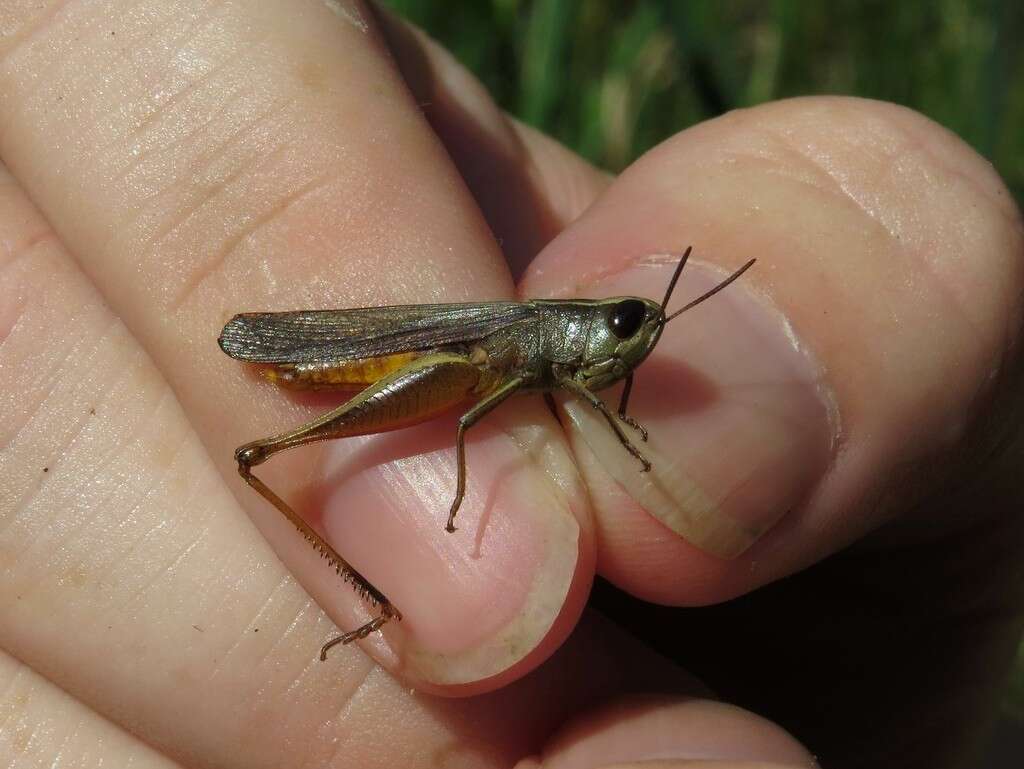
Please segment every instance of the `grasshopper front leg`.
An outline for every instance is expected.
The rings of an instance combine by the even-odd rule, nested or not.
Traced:
[[[652,465],[641,452],[636,448],[622,429],[619,418],[609,410],[608,406],[594,393],[578,382],[568,376],[562,375],[557,380],[559,386],[588,403],[602,414],[609,425],[616,435],[620,442],[628,452],[640,461],[644,472],[650,471]],[[646,430],[642,434],[646,441]]]
[[[380,615],[360,627],[329,641],[321,649],[321,659],[325,659],[327,651],[335,645],[351,643],[376,631],[392,618],[401,619],[401,614],[385,596],[345,560],[283,500],[252,472],[252,468],[282,451],[318,441],[376,433],[408,426],[434,417],[469,397],[480,376],[479,370],[464,356],[452,353],[433,353],[418,358],[366,388],[346,403],[318,418],[289,432],[243,445],[235,452],[239,473],[245,481],[279,510],[361,596],[380,607]],[[460,479],[464,469],[460,463]]]

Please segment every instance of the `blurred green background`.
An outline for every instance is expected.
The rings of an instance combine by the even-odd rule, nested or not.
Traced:
[[[1017,0],[883,0],[678,2],[662,0],[385,0],[386,4],[430,33],[480,78],[503,108],[556,138],[600,166],[616,172],[640,154],[681,129],[732,109],[790,96],[821,93],[851,94],[896,102],[915,109],[953,130],[994,164],[1020,203],[1024,198],[1024,3]],[[1024,645],[1004,703],[1004,723],[1024,730]]]
[[[896,102],[914,108],[953,130],[994,163],[1019,201],[1024,199],[1024,4],[1018,0],[883,0],[678,2],[666,0],[385,0],[386,4],[429,32],[480,78],[503,108],[555,137],[605,169],[618,171],[651,146],[685,127],[731,109],[789,96],[819,93],[853,94]]]

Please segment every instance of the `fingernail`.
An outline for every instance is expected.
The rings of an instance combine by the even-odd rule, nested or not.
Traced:
[[[404,617],[384,629],[404,677],[450,686],[482,680],[503,672],[531,652],[550,630],[562,607],[576,571],[580,530],[571,509],[572,485],[562,485],[562,478],[576,475],[565,445],[548,427],[538,406],[527,401],[511,401],[505,413],[491,415],[467,435],[467,490],[452,534],[443,529],[456,487],[455,415],[388,435],[335,442],[325,453],[330,491],[320,506],[323,530],[329,543],[389,598]]]
[[[819,365],[801,344],[784,316],[755,291],[757,264],[734,284],[667,324],[655,351],[637,368],[628,413],[649,430],[649,440],[645,444],[630,427],[624,428],[653,467],[644,473],[638,461],[629,455],[597,411],[570,398],[563,408],[602,470],[613,477],[633,500],[673,531],[697,547],[720,557],[733,558],[748,548],[808,495],[828,467],[839,426],[832,398]],[[626,295],[661,298],[677,260],[653,256],[586,288],[585,295],[595,297]],[[668,308],[680,307],[729,275],[717,268],[690,262]],[[602,394],[614,410],[618,403],[619,388]]]

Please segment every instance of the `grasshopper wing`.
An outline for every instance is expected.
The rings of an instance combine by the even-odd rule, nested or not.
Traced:
[[[478,303],[412,305],[353,309],[239,314],[225,325],[218,341],[223,351],[231,357],[242,361],[277,364],[321,363],[366,358],[474,342],[496,331],[533,320],[537,313],[533,304],[513,302],[486,302]]]

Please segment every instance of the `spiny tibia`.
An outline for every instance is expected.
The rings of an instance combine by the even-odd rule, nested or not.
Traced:
[[[298,529],[319,554],[324,559],[332,566],[345,583],[349,584],[360,598],[374,607],[378,607],[380,603],[361,579],[356,576],[347,565],[343,564],[333,553],[326,549],[322,543],[301,529]]]

